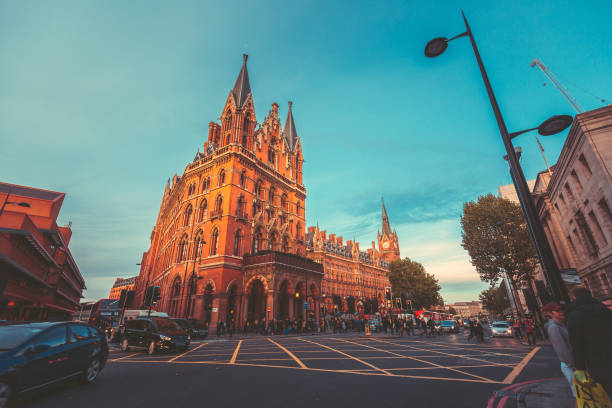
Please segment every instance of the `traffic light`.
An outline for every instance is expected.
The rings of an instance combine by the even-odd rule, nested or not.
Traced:
[[[153,286],[152,293],[151,305],[155,306],[159,302],[161,294],[160,287],[161,286]]]
[[[145,301],[145,306],[153,306],[157,305],[157,304],[160,299],[160,287],[158,286],[148,286],[146,290]]]
[[[385,292],[386,306],[387,308],[391,308],[392,305],[391,300],[391,288],[389,287],[385,287]]]
[[[396,301],[396,306],[398,309],[402,309],[402,303],[401,298],[397,298],[395,299]]]

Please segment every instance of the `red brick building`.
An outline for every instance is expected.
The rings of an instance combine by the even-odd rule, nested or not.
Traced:
[[[0,183],[0,319],[15,320],[72,320],[72,315],[79,305],[85,283],[68,247],[72,233],[70,226],[58,226],[56,221],[66,194],[5,183]]]
[[[118,277],[110,290],[109,299],[118,300],[120,299],[122,289],[123,290],[132,290],[134,289],[137,277],[133,277],[124,279]]]
[[[318,227],[309,227],[306,237],[307,247],[307,257],[324,265],[324,275],[322,283],[322,292],[323,302],[326,312],[338,311],[347,312],[354,310],[362,310],[366,313],[374,313],[380,308],[384,308],[384,288],[391,286],[387,275],[389,262],[400,258],[397,234],[391,230],[385,206],[383,202],[382,211],[382,234],[378,232],[378,249],[373,241],[371,247],[361,251],[358,243],[351,240],[343,242],[343,237],[330,234]]]
[[[236,320],[239,324],[248,319],[297,317],[303,315],[303,302],[308,301],[317,315],[323,266],[305,258],[305,214],[306,192],[302,179],[303,156],[290,101],[284,127],[279,116],[279,104],[273,103],[266,117],[259,124],[256,118],[245,57],[235,85],[228,94],[220,115],[220,123],[210,121],[208,139],[180,176],[176,175],[167,183],[156,223],[151,234],[151,247],[143,256],[140,274],[136,284],[136,304],[143,305],[146,286],[153,285],[161,286],[161,299],[156,308],[173,316],[190,317],[208,322],[215,328],[218,321]]]

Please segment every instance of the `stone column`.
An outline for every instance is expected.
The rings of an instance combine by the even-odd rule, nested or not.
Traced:
[[[269,322],[270,320],[275,318],[276,305],[275,304],[275,293],[273,290],[269,290],[267,295],[266,308],[266,321]],[[270,308],[270,312],[268,312],[268,308]]]
[[[315,319],[318,327],[319,327],[320,311],[320,301],[318,298],[314,301],[315,309]]]
[[[295,295],[292,296],[290,293],[289,298],[289,302],[288,300],[289,306],[288,305],[289,311],[289,319],[293,322],[295,310],[294,312],[295,303],[294,298],[295,300]]]

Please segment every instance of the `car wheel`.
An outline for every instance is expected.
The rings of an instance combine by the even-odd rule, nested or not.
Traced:
[[[149,355],[153,355],[154,354],[156,350],[155,349],[155,343],[154,341],[150,341],[148,345],[147,352]]]
[[[96,379],[100,372],[102,367],[101,363],[99,359],[95,358],[90,361],[89,365],[84,373],[82,378],[83,382],[87,384],[91,383]]]
[[[0,379],[0,408],[4,408],[8,406],[9,401],[11,400],[12,394],[12,388],[10,383],[5,379]]]
[[[129,350],[129,343],[127,339],[125,337],[121,342],[121,350],[124,351],[124,352]]]

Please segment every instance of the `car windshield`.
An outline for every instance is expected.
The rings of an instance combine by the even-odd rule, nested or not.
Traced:
[[[493,327],[500,328],[505,328],[509,327],[509,324],[507,323],[495,323],[494,322]]]
[[[31,327],[19,325],[9,325],[7,326],[0,326],[0,350],[9,350],[14,348],[24,342],[31,337],[36,334],[43,330],[43,328],[35,327]]]
[[[156,323],[159,331],[174,330],[181,330],[181,328],[173,321],[169,319],[157,318],[153,318],[155,319],[151,319]]]

